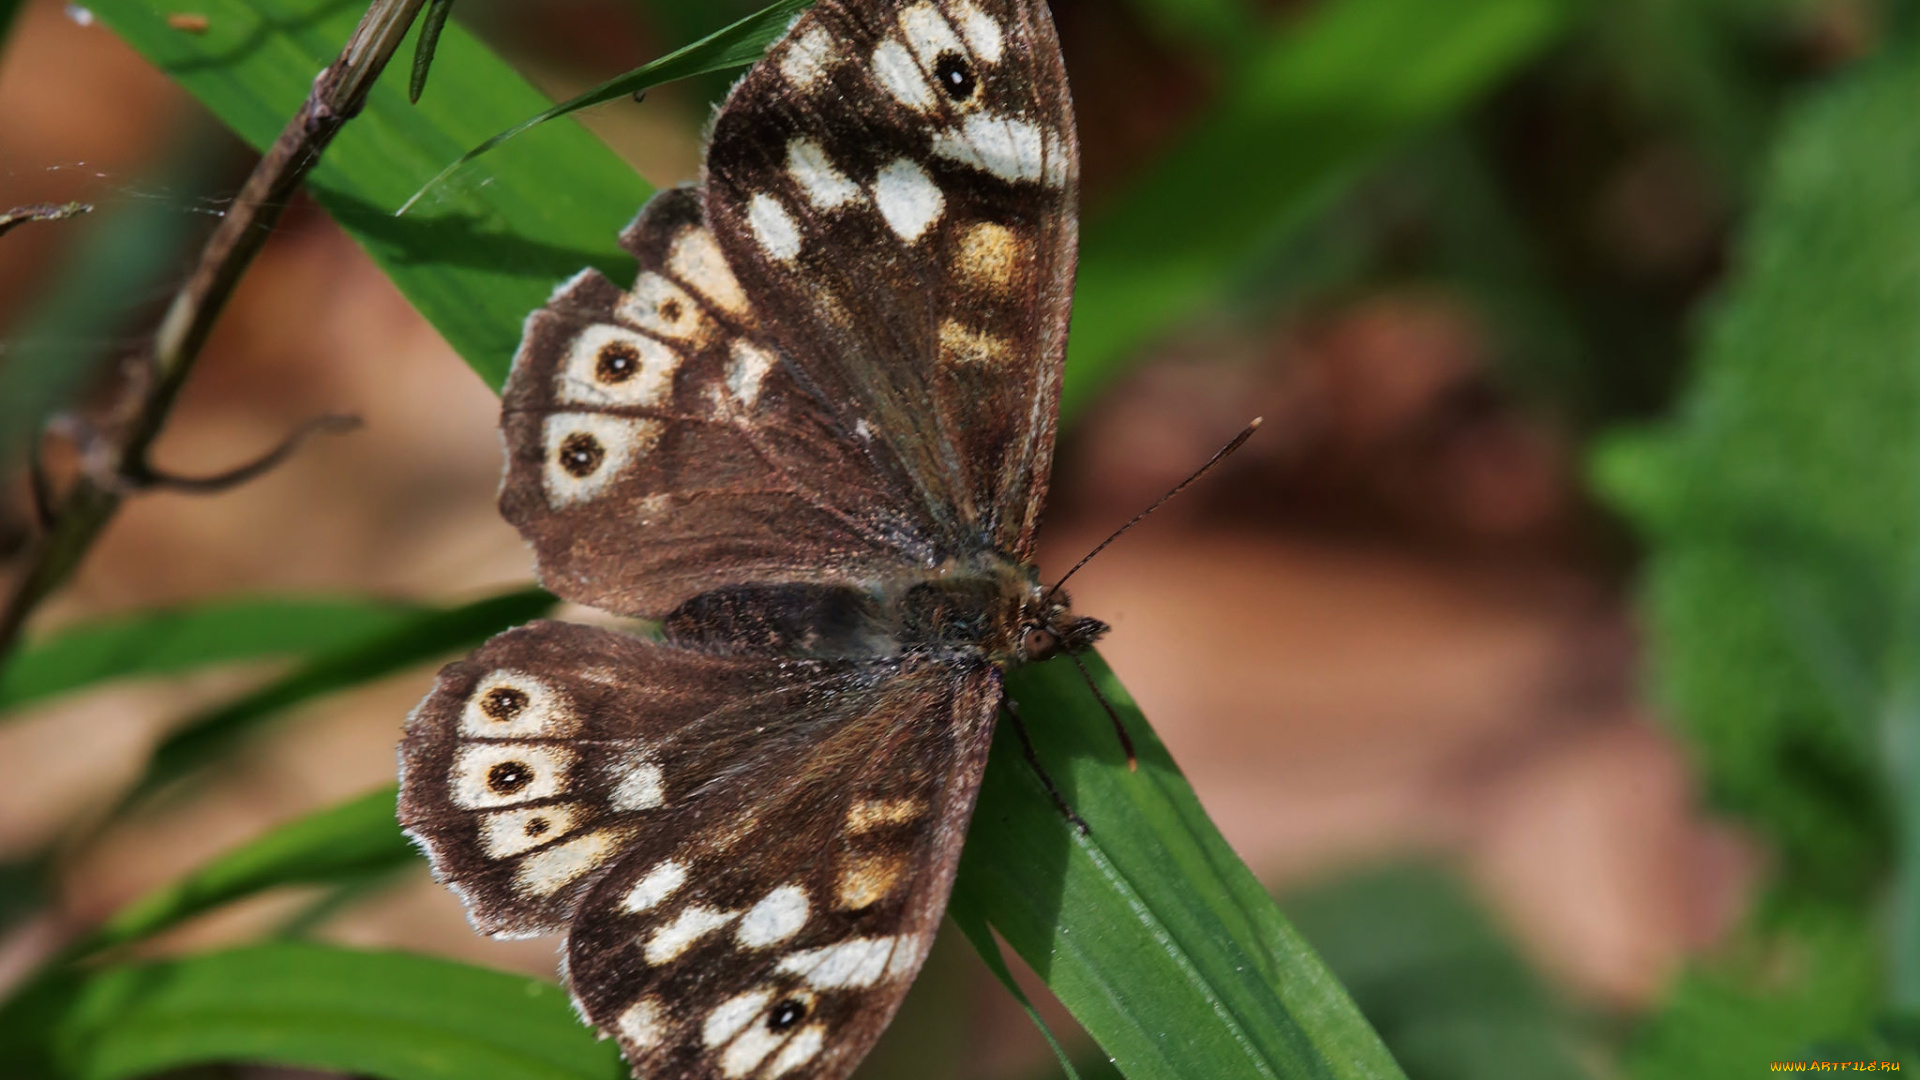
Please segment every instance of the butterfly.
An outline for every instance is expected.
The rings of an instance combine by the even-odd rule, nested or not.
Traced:
[[[660,623],[657,640],[586,626],[541,621],[504,633],[446,670],[407,722],[399,818],[482,931],[502,936],[566,932],[565,977],[584,1020],[618,1040],[637,1077],[843,1078],[855,1067],[898,1008],[943,915],[1011,667],[1090,647],[1107,628],[1041,584],[1032,559],[1050,468],[1077,245],[1078,142],[1056,33],[1043,0],[819,0],[732,90],[713,124],[701,184],[658,193],[621,236],[639,267],[631,289],[584,270],[530,316],[503,398],[503,513],[532,545],[546,587],[577,603]]]

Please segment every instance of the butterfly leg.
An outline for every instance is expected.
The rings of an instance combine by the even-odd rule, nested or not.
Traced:
[[[1042,765],[1014,700],[1010,696],[1002,698],[1002,707],[1011,721],[1013,729],[1021,744],[1026,760],[1044,786],[1060,813],[1084,836],[1090,835],[1090,827],[1065,800],[1052,779]]]

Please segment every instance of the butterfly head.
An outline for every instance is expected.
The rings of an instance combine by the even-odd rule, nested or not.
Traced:
[[[1092,647],[1109,629],[1108,625],[1094,618],[1072,615],[1069,597],[1063,592],[1056,590],[1049,593],[1037,593],[1023,606],[1017,648],[1019,659],[1027,663],[1043,661],[1062,653],[1077,653]]]

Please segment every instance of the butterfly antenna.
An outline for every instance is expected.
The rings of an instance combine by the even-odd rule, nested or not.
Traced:
[[[1145,509],[1124,524],[1081,559],[1049,589],[1045,599],[1049,601],[1070,578],[1117,539],[1195,482],[1243,445],[1263,423],[1263,417],[1256,417],[1245,428],[1190,475]]]
[[[1133,742],[1119,715],[1100,689],[1087,668],[1077,655],[1067,651],[1068,656],[1079,671],[1090,690],[1106,712],[1110,719],[1117,737],[1125,753],[1129,772],[1137,772],[1138,768],[1137,756]]]

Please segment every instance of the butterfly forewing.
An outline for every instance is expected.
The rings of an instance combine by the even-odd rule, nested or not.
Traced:
[[[735,272],[761,312],[769,335],[828,407],[872,447],[877,468],[913,489],[948,549],[985,543],[1027,558],[1050,462],[1076,245],[1077,141],[1054,29],[1043,4],[1007,0],[915,0],[905,3],[822,2],[806,14],[734,91],[717,119],[706,167],[708,219]]]
[[[722,584],[758,581],[869,581],[903,560],[925,559],[927,523],[912,518],[913,505],[877,478],[861,449],[836,429],[836,420],[799,389],[701,220],[701,199],[691,188],[657,195],[623,238],[640,265],[634,286],[624,293],[596,271],[583,272],[531,317],[503,397],[502,425],[510,457],[501,510],[533,543],[546,585],[569,599],[625,614],[660,617],[685,600]]]

